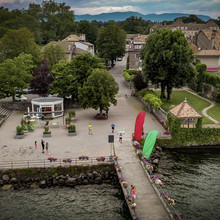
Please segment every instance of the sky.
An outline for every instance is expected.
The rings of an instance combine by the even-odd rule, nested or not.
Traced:
[[[220,14],[220,0],[65,0],[67,1],[61,0],[54,0],[57,2],[64,2],[71,7],[76,15],[87,14],[92,14],[92,15],[96,14],[112,12],[120,12],[133,11],[141,13],[147,15],[145,14],[157,13],[155,14],[168,13],[181,13],[194,14],[207,15],[211,17],[216,19]],[[28,8],[29,3],[35,3],[40,4],[43,0],[0,0],[0,5],[11,10],[16,9]]]

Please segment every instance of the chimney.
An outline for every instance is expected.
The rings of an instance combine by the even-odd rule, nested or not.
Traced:
[[[211,41],[211,45],[212,49],[215,49],[215,46],[216,36],[215,32],[212,32]]]
[[[80,34],[79,40],[85,42],[83,41],[87,41],[86,40],[85,34]]]

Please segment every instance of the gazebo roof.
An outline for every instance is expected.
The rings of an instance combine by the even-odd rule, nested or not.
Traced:
[[[202,118],[203,116],[187,102],[186,98],[183,102],[171,109],[169,111],[171,114],[178,118]]]

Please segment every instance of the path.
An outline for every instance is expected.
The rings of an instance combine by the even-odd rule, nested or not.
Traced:
[[[137,190],[137,194],[136,203],[137,205],[136,212],[139,218],[143,220],[163,220],[170,219],[167,212],[161,202],[159,198],[155,192],[144,171],[140,163],[140,162],[135,153],[131,141],[123,140],[123,144],[116,144],[116,154],[119,158],[118,162],[122,168],[123,175],[128,183],[135,186]],[[119,70],[124,68],[124,63],[117,62],[118,66],[110,71],[120,86],[118,97],[125,97],[125,94],[129,94],[127,100],[134,103],[132,104],[140,103],[136,98],[130,97],[130,90],[125,83],[122,75]],[[162,126],[147,112],[145,120],[144,127],[145,132],[149,132],[154,127],[155,129],[159,129],[159,131],[163,130]],[[156,122],[157,126],[155,128],[152,124],[152,122]],[[125,57],[123,59],[127,60]],[[143,109],[138,109],[143,111]],[[151,118],[151,121],[148,119]]]
[[[217,124],[220,123],[220,122],[216,120],[207,114],[207,111],[215,105],[215,104],[214,102],[207,99],[198,95],[198,94],[192,91],[188,88],[183,88],[186,90],[190,93],[196,96],[197,96],[202,99],[210,103],[211,105],[207,107],[202,110],[202,114],[206,117],[213,121],[213,122]]]

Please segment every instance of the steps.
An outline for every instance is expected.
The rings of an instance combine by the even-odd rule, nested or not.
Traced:
[[[5,120],[11,115],[12,111],[12,110],[6,107],[4,107],[0,105],[0,127],[1,127]]]

